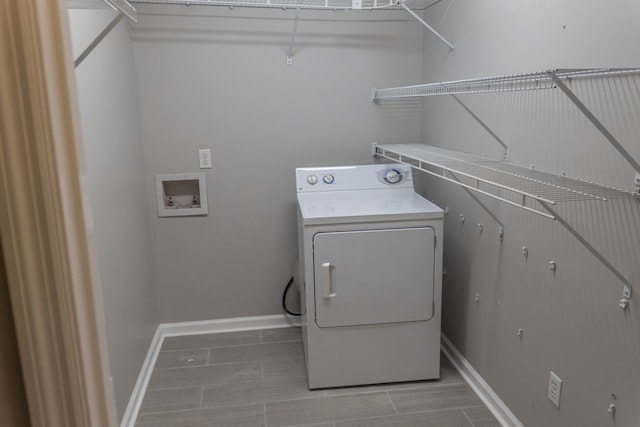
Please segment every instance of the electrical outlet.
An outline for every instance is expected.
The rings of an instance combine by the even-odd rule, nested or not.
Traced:
[[[561,394],[562,380],[552,371],[550,371],[549,385],[548,392],[548,398],[558,409],[560,406],[560,398]]]
[[[200,149],[198,150],[199,156],[199,161],[200,169],[209,168],[213,167],[212,166],[211,150],[209,149]]]

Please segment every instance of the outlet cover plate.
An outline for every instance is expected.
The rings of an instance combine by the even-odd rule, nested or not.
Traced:
[[[562,384],[562,380],[552,371],[550,373],[548,394],[548,398],[558,409],[560,406],[560,400]]]
[[[211,168],[212,168],[212,164],[211,151],[210,149],[199,149],[198,151],[199,159],[199,163],[200,169]]]

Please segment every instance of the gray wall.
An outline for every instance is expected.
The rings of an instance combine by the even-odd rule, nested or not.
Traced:
[[[445,229],[445,263],[448,273],[444,281],[443,330],[448,337],[526,426],[640,426],[640,378],[637,370],[640,359],[640,317],[637,307],[639,287],[628,311],[618,309],[623,285],[561,225],[562,224],[480,197],[505,226],[504,242],[497,242],[498,224],[463,191],[448,183],[423,178],[424,193],[450,209]],[[425,15],[456,47],[455,54],[425,31],[424,83],[558,68],[597,67],[627,67],[640,65],[640,3],[627,1],[573,1],[445,0],[430,8]],[[509,145],[509,161],[614,186],[633,189],[634,171],[558,90],[460,96],[461,100]],[[640,276],[640,202],[612,200],[605,202],[575,202],[558,204],[558,212],[636,285]],[[640,77],[587,80],[570,85],[636,159],[640,159]],[[502,148],[450,97],[433,97],[424,101],[423,139],[425,143],[487,155],[500,159]],[[546,398],[550,370],[563,379],[561,406],[558,411]],[[609,403],[617,404],[615,418],[606,412]],[[552,259],[559,266],[555,275],[547,266]],[[528,259],[520,255],[523,245],[529,248]],[[399,78],[394,85],[413,83]],[[485,224],[483,233],[477,231],[477,223]],[[521,328],[525,331],[522,339],[515,334]]]
[[[154,288],[149,219],[140,131],[137,94],[130,35],[122,20],[76,70],[91,201],[97,238],[100,274],[104,298],[109,355],[119,413],[122,417],[158,323],[156,292]],[[70,10],[70,17],[74,50],[76,57],[112,19],[115,13],[110,10]]]
[[[154,174],[198,171],[197,148],[212,148],[213,168],[206,171],[209,213],[206,217],[152,218],[152,228],[160,317],[163,322],[198,320],[281,313],[280,300],[284,286],[292,275],[296,258],[296,225],[294,169],[299,166],[374,162],[370,155],[371,143],[380,138],[420,141],[421,106],[420,101],[391,108],[370,103],[371,87],[388,85],[395,81],[418,82],[422,79],[422,27],[404,12],[340,12],[302,11],[295,42],[293,64],[287,66],[285,59],[293,24],[294,10],[139,5],[139,24],[132,27],[140,101],[149,206],[155,211]]]

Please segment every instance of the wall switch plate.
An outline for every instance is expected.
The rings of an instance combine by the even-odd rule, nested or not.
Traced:
[[[560,406],[560,400],[562,381],[552,370],[550,373],[548,393],[548,398],[558,409]]]
[[[199,157],[199,161],[200,169],[208,168],[212,168],[212,164],[211,151],[210,149],[199,149],[198,151]]]

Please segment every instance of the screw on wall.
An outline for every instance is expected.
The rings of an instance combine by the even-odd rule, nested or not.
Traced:
[[[528,258],[528,248],[526,247],[522,247],[522,255],[526,258]]]
[[[498,241],[501,242],[503,241],[504,235],[504,228],[502,227],[500,227],[498,237]]]
[[[481,233],[482,233],[483,229],[483,224],[479,223],[478,226],[478,232]]]
[[[555,273],[557,269],[557,263],[554,261],[550,261],[549,264],[549,269]]]
[[[608,407],[607,411],[613,418],[615,415],[615,411],[616,407],[615,403],[611,403]],[[617,397],[615,393],[611,393],[611,398],[614,402],[615,401]]]
[[[523,336],[523,329],[518,329],[517,334],[517,336],[521,338],[522,340]]]
[[[460,220],[463,225],[465,221],[465,217],[464,214],[460,214],[459,217]]]

